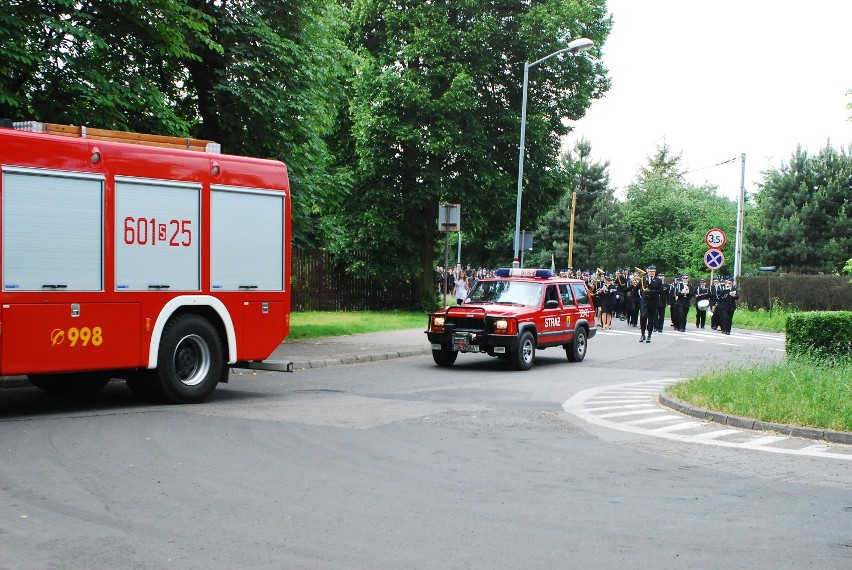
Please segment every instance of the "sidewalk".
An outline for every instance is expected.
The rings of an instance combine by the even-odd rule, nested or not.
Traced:
[[[321,338],[308,340],[285,340],[273,353],[267,361],[275,365],[292,363],[292,370],[316,368],[431,354],[431,347],[423,328]]]

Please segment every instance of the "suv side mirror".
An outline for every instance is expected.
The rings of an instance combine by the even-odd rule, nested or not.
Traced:
[[[559,308],[559,302],[555,300],[547,300],[544,306],[545,309],[555,309]]]

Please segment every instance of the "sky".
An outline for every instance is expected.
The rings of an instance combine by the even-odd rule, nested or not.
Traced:
[[[813,155],[830,143],[836,148],[852,149],[851,95],[845,93],[852,89],[852,0],[711,0],[610,0],[606,3],[615,21],[601,58],[613,85],[603,98],[593,101],[584,118],[576,121],[565,145],[572,146],[580,137],[591,141],[592,161],[609,161],[611,182],[620,198],[659,145],[666,144],[676,153],[682,153],[681,163],[689,183],[717,185],[721,196],[737,198],[742,178],[741,154],[745,154],[745,192],[755,192],[766,168],[780,168],[800,145]]]

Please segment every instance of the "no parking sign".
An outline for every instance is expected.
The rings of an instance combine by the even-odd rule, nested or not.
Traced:
[[[724,256],[722,252],[716,249],[709,249],[704,255],[704,263],[709,269],[714,270],[719,269],[724,263]]]

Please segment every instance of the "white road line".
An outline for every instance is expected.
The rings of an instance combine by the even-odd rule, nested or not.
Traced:
[[[725,346],[729,346],[738,347],[743,345],[731,343],[718,343],[721,345]]]
[[[688,429],[693,429],[697,427],[701,427],[705,424],[698,422],[682,422],[674,425],[657,428],[650,430],[653,433],[657,434],[666,433],[685,430]]]
[[[589,403],[594,404],[626,403],[645,402],[648,400],[648,397],[644,397],[624,398],[601,398],[595,397],[588,400]]]
[[[613,410],[626,410],[632,408],[636,408],[657,407],[652,404],[643,403],[645,404],[631,404],[612,406],[602,406],[592,407],[591,405],[587,407],[588,410],[593,412]]]
[[[625,422],[623,423],[630,425],[637,425],[671,420],[676,419],[682,419],[682,416],[674,415],[663,415],[653,418],[647,418]]]
[[[596,417],[604,419],[608,418],[621,417],[633,415],[650,414],[658,412],[658,409],[654,406],[649,405],[649,407],[655,408],[650,410],[638,410],[616,413],[605,414],[597,415]]]
[[[706,342],[706,340],[702,339],[692,338],[684,336],[680,337],[684,340],[687,340],[697,342]]]
[[[750,440],[746,443],[751,446],[758,446],[770,444],[780,441],[790,439],[785,436],[766,436]]]
[[[714,439],[723,437],[729,435],[741,433],[741,430],[733,429],[722,429],[718,430],[693,436],[694,438],[699,439]]]

